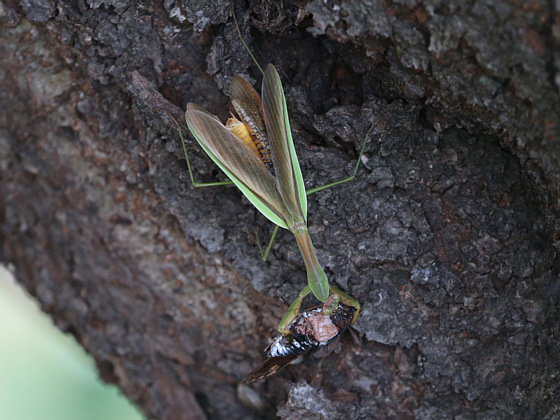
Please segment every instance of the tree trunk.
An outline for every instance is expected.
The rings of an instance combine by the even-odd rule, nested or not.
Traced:
[[[364,307],[354,332],[267,380],[248,387],[237,384],[265,358],[263,352],[288,304],[306,284],[305,268],[292,234],[280,232],[267,262],[261,262],[254,229],[267,240],[274,229],[234,187],[192,188],[177,130],[168,113],[180,121],[187,102],[194,102],[226,120],[230,80],[237,72],[259,83],[261,78],[236,33],[229,0],[160,2],[30,0],[0,3],[1,168],[1,261],[13,263],[18,278],[62,330],[72,333],[96,361],[102,378],[119,386],[149,417],[158,419],[341,418],[385,419],[430,418],[553,418],[559,414],[558,365],[558,223],[560,123],[560,30],[553,2],[480,2],[468,3],[356,1],[342,4],[320,1],[285,3],[254,1],[234,6],[242,33],[262,65],[274,62],[283,80],[296,146],[308,188],[319,186],[350,175],[366,131],[375,123],[356,181],[309,196],[309,228],[320,259],[332,283],[358,299]],[[188,149],[198,182],[226,179],[188,134]]]

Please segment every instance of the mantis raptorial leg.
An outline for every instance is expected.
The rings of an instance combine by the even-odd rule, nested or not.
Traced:
[[[280,322],[278,326],[278,331],[282,334],[290,334],[290,325],[300,311],[303,299],[311,292],[310,286],[306,286],[298,295],[292,303]],[[356,309],[351,324],[354,324],[357,319],[358,319],[361,308],[360,303],[349,295],[335,287],[331,286],[329,289],[332,294],[339,297],[338,303],[350,306]]]

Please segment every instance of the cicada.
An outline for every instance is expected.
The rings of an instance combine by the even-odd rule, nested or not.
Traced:
[[[277,337],[265,350],[268,358],[260,365],[249,373],[242,382],[248,384],[263,379],[276,373],[307,351],[330,343],[338,338],[348,327],[357,313],[356,308],[342,304],[340,295],[332,294],[322,306],[308,309],[299,312],[286,328],[286,332]]]

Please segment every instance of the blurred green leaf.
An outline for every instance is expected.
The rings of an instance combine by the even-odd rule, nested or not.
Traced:
[[[141,414],[119,391],[115,386],[106,385],[98,378],[93,361],[71,336],[65,335],[53,325],[52,321],[38,309],[37,304],[23,292],[6,269],[0,265],[0,419],[29,420],[112,420],[140,420],[144,418]]]

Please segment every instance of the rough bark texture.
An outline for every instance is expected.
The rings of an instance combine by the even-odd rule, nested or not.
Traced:
[[[262,262],[255,244],[254,226],[264,239],[273,228],[233,187],[195,189],[191,187],[176,128],[165,112],[179,118],[190,100],[225,118],[230,80],[235,72],[261,80],[236,34],[228,1],[182,1],[172,2],[9,0],[0,2],[1,210],[2,261],[12,263],[17,277],[62,330],[70,332],[96,359],[102,378],[119,386],[149,417],[161,419],[336,418],[524,419],[555,418],[560,415],[558,382],[559,296],[557,236],[560,175],[560,26],[554,2],[475,1],[327,2],[320,0],[282,4],[254,0],[235,8],[244,37],[262,63],[274,62],[283,79],[304,177],[311,188],[349,175],[365,131],[376,122],[357,181],[309,197],[309,227],[320,258],[332,282],[356,297],[365,308],[352,334],[268,380],[246,388],[237,383],[264,358],[262,352],[283,312],[305,283],[305,270],[292,234],[280,233],[268,262]],[[189,137],[189,149],[199,182],[221,180],[223,176]]]

